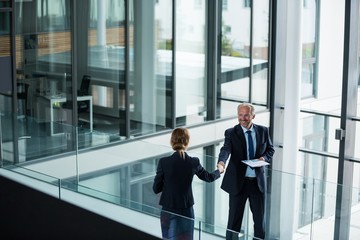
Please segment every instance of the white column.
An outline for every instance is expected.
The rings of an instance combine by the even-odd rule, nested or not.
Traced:
[[[135,104],[135,111],[131,118],[143,123],[149,123],[149,126],[156,124],[156,83],[154,67],[155,65],[155,35],[156,31],[155,26],[155,0],[148,0],[144,1],[134,0],[134,10],[135,14],[134,25],[134,85],[135,96],[134,98]]]
[[[277,236],[281,239],[292,239],[294,231],[297,225],[298,213],[296,210],[298,207],[298,195],[297,186],[299,178],[294,177],[297,172],[298,148],[299,137],[301,137],[299,129],[300,93],[301,84],[302,46],[301,20],[302,18],[302,1],[298,1],[278,0],[276,31],[276,61],[275,92],[275,104],[276,104],[274,128],[274,144],[283,144],[283,148],[276,149],[273,165],[274,172],[273,176],[271,198],[271,219],[270,226],[271,236]],[[280,109],[279,106],[284,106],[284,109]]]
[[[107,68],[109,65],[108,61],[107,48],[106,27],[106,6],[107,1],[101,0],[97,0],[97,11],[98,15],[97,30],[97,48],[96,48],[99,54],[99,59],[101,59],[102,67]],[[100,102],[96,103],[101,106],[106,106],[106,98],[107,96],[105,87],[97,87],[97,91],[99,95],[98,97],[98,101]]]

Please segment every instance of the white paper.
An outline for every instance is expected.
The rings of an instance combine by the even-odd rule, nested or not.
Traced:
[[[259,167],[263,166],[270,165],[268,162],[256,159],[252,159],[250,160],[245,160],[241,161],[243,162],[249,166],[252,167]]]

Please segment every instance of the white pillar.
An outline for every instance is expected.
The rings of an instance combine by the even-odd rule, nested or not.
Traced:
[[[98,16],[97,29],[97,48],[96,48],[99,53],[99,59],[101,59],[102,67],[107,68],[109,65],[108,61],[107,48],[106,27],[106,2],[108,1],[101,0],[97,0],[97,12]],[[107,96],[105,87],[97,87],[97,91],[99,95],[98,98],[98,102],[97,104],[101,106],[106,106],[106,98]]]
[[[147,125],[143,125],[143,127],[148,126],[150,127],[156,125],[156,83],[154,65],[155,67],[155,36],[156,32],[155,25],[155,0],[149,0],[143,1],[135,0],[134,3],[134,75],[134,89],[136,93],[134,97],[135,105],[134,113],[131,118],[142,123],[150,123]]]
[[[274,172],[273,175],[271,199],[271,219],[279,220],[270,223],[270,235],[279,237],[281,239],[292,239],[297,225],[298,211],[298,195],[297,186],[299,178],[294,178],[297,172],[298,150],[298,145],[300,136],[299,125],[300,97],[302,60],[302,35],[301,31],[302,7],[302,1],[297,1],[279,0],[277,12],[276,53],[275,102],[277,109],[275,110],[274,135],[274,143],[282,144],[283,148],[276,149],[273,165]],[[279,106],[284,106],[284,109],[280,109]]]

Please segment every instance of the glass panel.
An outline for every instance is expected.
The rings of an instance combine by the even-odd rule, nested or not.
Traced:
[[[345,1],[321,1],[321,7],[319,15],[317,17],[317,0],[308,0],[304,1],[303,16],[303,26],[302,50],[303,54],[302,93],[302,97],[308,97],[310,93],[313,98],[304,99],[301,103],[301,108],[308,109],[337,114],[340,114],[341,105],[343,70],[343,48],[334,48],[334,46],[343,46],[344,42],[344,25]],[[319,27],[316,29],[316,21],[319,21]],[[317,82],[315,81],[316,71],[317,67]],[[319,46],[318,52],[315,46]]]
[[[325,181],[311,177],[305,177],[272,170],[269,174],[271,175],[272,187],[271,193],[268,197],[271,205],[269,226],[271,238],[302,239],[329,239],[333,238],[335,222],[334,218],[336,210],[336,197],[338,186],[333,180],[328,178],[329,181]],[[332,164],[337,162],[332,159],[328,159],[327,164],[327,172],[337,171]],[[279,234],[277,231],[278,228],[283,229],[284,226],[292,227],[293,223],[297,224],[292,231],[285,231]],[[345,185],[344,189],[349,190]],[[294,211],[287,211],[292,208]],[[291,224],[287,225],[290,220]],[[297,200],[298,196],[301,199]]]
[[[82,194],[115,204],[134,211],[126,211],[130,217],[128,223],[136,228],[135,224],[143,224],[140,218],[146,218],[146,223],[158,228],[157,234],[161,234],[159,195],[155,195],[152,191],[152,185],[156,169],[158,158],[172,153],[171,148],[140,141],[128,143],[128,146],[119,159],[119,148],[112,154],[110,149],[105,150],[109,154],[107,159],[103,159],[97,164],[96,169],[92,169],[95,161],[89,157],[95,154],[89,152],[78,155],[79,166],[76,170],[74,162],[75,156],[57,159],[50,162],[42,161],[32,165],[27,163],[26,168],[8,168],[14,172],[57,185],[60,179],[67,179],[61,181],[61,187]],[[267,217],[266,221],[268,239],[332,239],[334,233],[337,192],[339,186],[346,195],[351,196],[350,239],[359,239],[359,188],[337,185],[332,177],[337,177],[331,172],[336,172],[337,160],[330,158],[326,159],[303,154],[304,159],[312,157],[312,162],[309,161],[308,169],[303,176],[267,169],[266,174],[269,186],[266,197],[267,203],[266,207]],[[199,181],[195,176],[193,188],[195,201],[194,237],[208,239],[219,239],[225,236],[228,212],[228,194],[220,189],[221,179],[211,183]],[[251,212],[247,204],[245,211],[243,225],[239,236],[253,236],[253,222]],[[192,156],[200,157],[204,166],[208,163],[209,170],[214,168],[217,159],[210,156],[204,156],[202,147],[187,152]],[[139,148],[158,153],[155,157],[147,159],[135,155],[133,150]],[[79,171],[80,184],[78,184],[75,175]],[[59,171],[58,164],[64,167]],[[129,163],[121,164],[129,159]],[[112,160],[114,165],[109,168]],[[214,199],[214,206],[210,203]],[[313,164],[316,160],[320,163]],[[216,201],[221,198],[224,201]],[[77,195],[78,200],[82,197]]]
[[[169,10],[173,8],[172,1],[164,0],[157,0],[155,6],[155,32],[156,42],[155,51],[156,49],[155,58],[155,74],[157,83],[155,96],[156,108],[156,119],[157,131],[172,127],[172,118],[174,110],[172,106],[173,100],[173,74],[172,69],[173,47],[173,38],[172,40],[173,29],[172,25],[173,23],[172,19],[173,13]]]
[[[308,204],[310,204],[307,209],[301,209],[305,211],[300,213],[299,219],[307,217],[312,222],[304,226],[299,226],[297,231],[299,236],[306,232],[309,239],[332,239],[334,234],[335,228],[335,223],[334,218],[336,210],[336,192],[338,185],[334,183],[310,178],[305,178],[303,183],[307,183],[305,190],[303,187],[302,192],[305,194],[309,194]],[[320,202],[317,201],[321,201],[321,206],[319,206]],[[309,199],[311,195],[313,199]]]
[[[50,175],[48,175],[38,171],[31,170],[31,166],[30,168],[26,167],[22,167],[16,166],[17,167],[12,166],[11,168],[6,168],[6,169],[18,174],[23,175],[29,177],[33,179],[39,180],[42,182],[46,183],[59,187],[59,179],[54,177]],[[54,192],[58,195],[59,191],[58,190]],[[49,188],[46,189],[49,190]]]
[[[311,97],[315,97],[317,88],[316,75],[317,55],[316,57],[317,37],[317,21],[319,21],[318,14],[317,6],[318,2],[317,0],[304,0],[302,15],[302,57],[301,92],[301,98]]]
[[[180,126],[203,122],[205,121],[204,115],[206,110],[206,88],[207,88],[205,72],[205,52],[206,46],[205,31],[206,27],[205,18],[206,20],[205,13],[206,6],[205,1],[182,0],[184,1],[176,1],[176,76],[176,125]]]
[[[199,234],[199,232],[194,230],[199,228],[199,223],[192,218],[188,217],[186,217],[178,213],[171,212],[162,210],[160,214],[160,222],[162,230],[162,239],[200,239]]]
[[[360,206],[360,202],[359,195],[360,197],[359,181],[358,175],[359,171],[359,166],[356,167],[357,172],[356,176],[357,180],[357,184],[355,185],[358,187],[353,187],[352,190],[352,197],[353,195],[351,207],[350,228],[350,235],[349,239],[355,239],[360,236],[360,230],[359,232],[360,226],[360,212],[359,210]]]
[[[0,64],[1,68],[0,81],[0,102],[8,100],[6,95],[11,95],[13,91],[12,86],[12,75],[13,77],[12,69],[13,71],[12,64],[11,39],[10,31],[11,23],[11,16],[9,12],[0,12]],[[9,101],[8,104],[3,104],[0,110],[12,111],[12,102]]]
[[[252,37],[253,41],[252,54],[253,62],[252,91],[252,102],[259,104],[267,105],[268,91],[269,86],[268,85],[268,59],[269,30],[269,1],[252,1],[253,5],[253,35]]]
[[[360,123],[358,120],[355,124],[356,128],[355,142],[355,146],[360,146]],[[360,149],[359,147],[355,147],[354,149],[355,153],[354,151],[354,157],[359,158],[360,158]],[[358,96],[360,96],[359,94]]]
[[[221,79],[218,85],[218,99],[221,99],[220,104],[220,117],[232,116],[237,104],[231,103],[233,101],[249,101],[250,77],[250,59],[251,19],[251,9],[249,6],[245,6],[242,1],[229,1],[226,8],[222,10],[222,21],[221,64]],[[261,31],[268,27],[266,23],[258,33],[256,39],[259,40],[256,44],[254,51],[257,52],[263,44],[263,39],[257,39],[262,35]],[[259,71],[258,78],[262,78],[260,73]],[[264,56],[257,56],[260,58]]]
[[[299,197],[299,209],[302,214],[299,217],[298,222],[298,226],[301,227],[305,226],[316,220],[323,218],[325,214],[324,209],[325,201],[324,194],[329,190],[327,185],[324,183],[329,182],[337,182],[336,175],[328,173],[333,172],[337,173],[337,159],[329,158],[317,155],[312,154],[300,153],[301,161],[299,162],[302,167],[300,174],[305,177],[302,181],[300,194]]]
[[[224,239],[224,238],[226,235],[226,226],[222,226],[205,222],[202,221],[198,223],[200,224],[199,233],[200,235],[198,239],[219,239]]]
[[[0,115],[1,139],[1,156],[0,160],[1,162],[1,166],[5,166],[10,165],[15,163],[16,161],[14,153],[14,144],[15,134],[13,120],[13,116],[8,112],[4,112],[2,111]],[[12,99],[9,97],[5,99],[10,103]],[[21,158],[20,155],[19,158]]]
[[[337,154],[339,145],[338,140],[335,139],[334,135],[335,131],[340,125],[340,118],[336,118],[328,116],[319,115],[307,113],[301,113],[299,129],[302,131],[302,141],[299,146],[307,149],[325,152]]]
[[[1,121],[1,131],[2,145],[3,161],[4,165],[13,164],[18,164],[28,163],[29,161],[61,154],[74,152],[77,146],[83,148],[84,146],[95,145],[96,141],[88,136],[84,136],[78,137],[76,134],[76,128],[72,126],[53,122],[53,130],[57,132],[56,134],[51,134],[50,129],[46,130],[35,119],[28,116],[24,117],[14,116],[6,112],[2,112]],[[17,142],[13,141],[17,138]]]
[[[199,199],[208,198],[207,195],[212,197],[202,204],[198,204],[194,205],[195,216],[201,221],[208,219],[214,219],[213,215],[206,210],[214,207],[215,202],[212,201],[213,197],[218,190],[219,189],[214,187],[218,185],[219,181],[212,182],[205,185],[203,181],[196,177],[195,176],[192,184],[194,196],[195,199]],[[213,156],[206,155],[202,153],[206,149],[201,148],[197,148],[187,152],[190,155],[199,158],[201,164],[204,168],[210,172],[216,170],[216,162]]]
[[[124,137],[126,133],[125,89],[125,41],[126,37],[125,18],[125,2],[122,0],[117,1],[111,0],[90,0],[86,10],[89,12],[89,19],[83,19],[86,31],[84,34],[79,33],[77,38],[83,40],[78,52],[80,65],[77,70],[80,79],[88,75],[90,79],[90,94],[93,98],[93,112],[94,130],[105,133],[112,134],[116,134]],[[87,62],[88,66],[81,65],[81,62]],[[87,39],[83,39],[82,35],[87,36]],[[86,50],[87,54],[81,52]],[[78,84],[82,84],[79,79]]]
[[[52,128],[56,122],[66,122],[71,114],[65,110],[65,103],[71,98],[72,66],[71,51],[72,47],[71,42],[69,0],[58,0],[54,1],[46,0],[26,1],[16,2],[15,20],[16,32],[16,63],[18,95],[19,101],[24,101],[24,107],[23,114],[34,118],[41,128],[45,131],[49,131],[50,135],[56,134],[56,130]]]
[[[129,78],[130,82],[129,102],[130,118],[130,136],[136,136],[151,133],[168,128],[171,124],[172,108],[172,66],[172,13],[168,10],[172,9],[172,2],[164,0],[158,1],[150,0],[148,1],[130,1],[130,7],[131,15],[135,16],[130,22],[130,28],[134,35],[130,40],[130,74]]]
[[[0,3],[0,8],[5,7],[3,8],[7,8],[10,7],[10,3],[11,5],[10,0],[1,0]]]
[[[0,43],[1,41],[0,50],[0,57],[9,56],[10,56],[11,50],[10,46],[11,42],[10,35],[10,25],[11,27],[10,18],[10,13],[8,12],[0,12]]]
[[[355,145],[353,146],[360,146],[360,123],[358,120],[355,124]],[[360,103],[359,98],[360,100],[360,77],[359,77],[357,89],[357,97],[356,112],[356,116],[359,117],[360,117]],[[360,22],[358,25],[358,44],[357,55],[359,60],[358,63],[360,67]],[[355,151],[354,156],[358,158],[360,158],[360,149],[359,147],[355,147]],[[357,69],[358,73],[358,76],[360,76],[360,68]]]

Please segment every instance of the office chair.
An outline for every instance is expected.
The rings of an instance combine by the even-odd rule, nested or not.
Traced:
[[[30,115],[32,115],[32,101],[29,102],[28,100],[29,90],[30,85],[27,83],[17,83],[17,87],[18,89],[17,94],[18,104],[20,108],[20,114],[23,114],[23,116]],[[29,103],[31,104],[30,107],[30,109],[28,109],[28,105]]]
[[[89,75],[84,75],[82,80],[81,83],[80,88],[77,92],[78,96],[82,96],[89,95],[89,90],[91,78]],[[83,113],[81,112],[86,112],[89,108],[89,102],[87,101],[77,101],[78,112]],[[62,105],[64,109],[65,108],[70,109],[72,108],[72,104],[71,101],[67,101]]]
[[[91,78],[89,75],[84,75],[81,82],[80,88],[77,92],[78,96],[82,96],[89,95],[89,90]],[[87,112],[90,107],[89,104],[90,104],[89,101],[77,101],[77,107],[78,113],[82,113]],[[62,106],[63,108],[68,109],[72,109],[72,102],[70,101],[66,101]],[[80,116],[79,118],[78,122],[78,126],[82,127],[85,123],[85,121],[80,120]]]
[[[91,78],[89,75],[84,75],[81,83],[80,88],[78,91],[78,96],[82,96],[89,95],[89,90]],[[78,112],[86,112],[89,108],[89,102],[87,101],[78,101]]]

